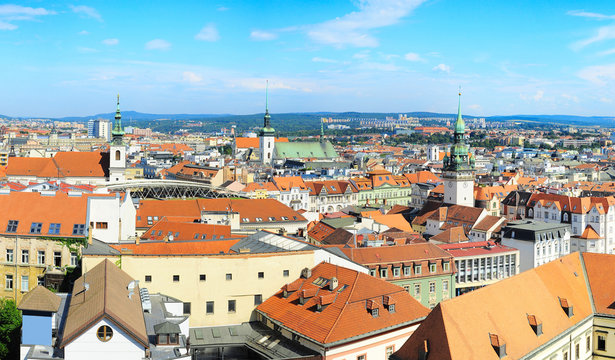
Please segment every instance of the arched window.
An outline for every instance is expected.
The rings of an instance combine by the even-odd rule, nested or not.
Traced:
[[[568,221],[568,215],[569,214],[565,213],[563,215],[563,221],[566,222]]]
[[[528,215],[529,217],[533,217],[533,209],[530,208],[528,211]]]
[[[121,154],[120,150],[116,150],[115,155],[115,160],[118,161],[121,159]]]
[[[110,340],[112,338],[113,334],[113,330],[109,326],[105,325],[98,327],[97,333],[97,337],[98,337],[100,341],[106,342]]]
[[[271,142],[268,142],[268,148],[271,148]]]

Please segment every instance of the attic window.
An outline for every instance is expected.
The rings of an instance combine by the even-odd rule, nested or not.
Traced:
[[[327,285],[329,281],[328,279],[321,277],[319,277],[313,281],[313,284],[320,287],[323,287]]]
[[[254,219],[257,221],[255,222],[262,222],[262,218],[258,217]]]
[[[494,350],[500,359],[506,356],[506,345],[504,342],[502,338],[495,334],[489,334],[491,344]]]
[[[284,216],[280,217],[283,219],[281,220],[287,221],[288,219],[288,217]]]
[[[538,337],[542,334],[542,323],[535,315],[531,315],[527,315],[528,322],[532,329]]]
[[[377,308],[373,308],[371,311],[371,316],[375,318],[379,316],[379,309]]]
[[[574,314],[573,309],[573,305],[568,302],[566,298],[559,298],[560,304],[562,308],[569,318],[573,316]]]
[[[269,217],[269,221],[274,221],[277,219],[274,217]]]

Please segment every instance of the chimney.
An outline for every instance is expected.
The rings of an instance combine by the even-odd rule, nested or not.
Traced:
[[[88,245],[92,245],[92,235],[94,224],[94,222],[90,222],[90,225],[88,231]]]
[[[334,291],[338,286],[338,279],[336,277],[332,277],[329,284],[329,289],[330,291]]]
[[[311,269],[310,269],[306,267],[306,268],[303,269],[301,273],[301,277],[305,278],[306,279],[310,278],[312,274]]]
[[[122,224],[121,217],[118,222],[118,241],[121,241],[122,239]]]
[[[135,242],[136,245],[139,245],[140,243],[140,236],[137,236]]]

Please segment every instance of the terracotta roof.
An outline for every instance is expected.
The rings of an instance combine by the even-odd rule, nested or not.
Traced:
[[[411,184],[418,183],[427,183],[431,182],[434,183],[441,182],[441,179],[434,174],[430,171],[419,171],[415,173],[411,173],[403,174],[409,181]]]
[[[71,299],[65,323],[64,331],[60,347],[63,348],[89,329],[92,325],[103,319],[110,321],[119,327],[129,336],[147,349],[149,343],[146,331],[138,284],[134,289],[134,293],[129,299],[127,287],[133,280],[130,276],[108,260],[105,259],[75,281]],[[89,284],[89,289],[84,292],[84,283]]]
[[[294,332],[305,336],[321,344],[329,344],[350,341],[362,336],[368,336],[375,332],[414,325],[430,312],[401,287],[356,271],[323,262],[312,269],[312,275],[306,279],[302,278],[294,283],[296,290],[285,299],[283,289],[257,307],[256,311]],[[389,311],[383,304],[383,295],[395,304],[395,313]],[[329,291],[329,283],[334,276],[338,279],[338,286]],[[367,308],[368,304],[380,310],[378,316],[373,316]],[[312,296],[302,305],[299,298],[304,293]],[[318,304],[328,304],[327,306],[319,310]],[[325,286],[319,286],[313,282],[322,282]]]
[[[450,258],[453,256],[434,244],[428,243],[413,244],[394,246],[364,247],[352,249],[346,248],[341,250],[352,260],[360,264],[367,266],[377,264],[434,259]]]
[[[475,225],[473,229],[476,230],[483,231],[487,231],[491,230],[499,223],[503,221],[503,218],[498,216],[486,215],[482,220]]]
[[[579,253],[574,253],[559,259],[488,286],[473,291],[438,304],[405,344],[394,355],[399,359],[418,359],[419,351],[428,344],[428,358],[441,360],[454,359],[500,359],[492,346],[490,334],[496,334],[500,342],[506,345],[507,358],[518,359],[554,338],[592,314],[592,308],[585,281],[584,272]],[[537,336],[526,319],[529,313],[543,321],[543,335]],[[614,263],[611,256],[610,262],[596,263],[595,269],[606,280],[610,272],[605,270],[613,267]],[[565,299],[574,307],[574,315],[570,318],[561,307],[560,298]],[[608,282],[600,281],[600,289],[615,289],[615,279]],[[610,255],[590,254],[605,257]],[[615,294],[611,294],[609,304]]]
[[[43,286],[39,285],[33,289],[26,293],[18,305],[18,310],[25,310],[47,312],[57,312],[61,302],[61,298]]]
[[[466,236],[464,228],[461,226],[455,226],[457,227],[452,227],[445,230],[436,235],[432,236],[429,240],[448,244],[469,241],[468,237]]]
[[[260,139],[257,137],[236,137],[235,140],[235,144],[236,148],[240,148],[244,149],[251,148],[257,149],[260,148]]]
[[[596,313],[615,316],[615,310],[613,304],[613,299],[615,299],[615,277],[612,275],[615,270],[615,256],[611,255],[592,253],[586,252],[582,254],[592,295]]]
[[[388,214],[386,215],[372,215],[371,217],[375,222],[386,225],[390,228],[396,228],[406,232],[414,232],[411,226],[402,214]]]
[[[586,239],[600,239],[604,238],[602,237],[595,231],[591,225],[587,225],[584,231],[580,237],[579,235],[579,238]]]
[[[109,153],[97,152],[59,152],[52,158],[37,158],[15,157],[10,158],[7,167],[7,176],[33,176],[45,178],[86,177],[107,177],[109,165]]]
[[[471,256],[476,256],[500,253],[514,252],[518,249],[490,241],[482,241],[480,242],[470,242],[451,244],[439,244],[437,246],[454,256],[455,258]]]
[[[291,191],[292,188],[298,188],[302,190],[306,190],[308,189],[302,178],[299,176],[289,176],[287,177],[273,177],[273,181],[277,188],[281,191]]]
[[[322,222],[318,222],[308,231],[308,235],[312,238],[318,242],[321,242],[335,231],[335,228],[329,225]]]
[[[230,240],[188,241],[150,242],[142,242],[139,244],[111,244],[108,245],[124,254],[141,255],[208,255],[224,253],[229,253],[231,247],[241,240],[237,239],[228,239]]]
[[[173,241],[190,240],[211,240],[229,238],[231,235],[231,229],[230,225],[219,225],[189,222],[183,221],[171,221],[164,217],[157,222],[141,236],[141,239],[148,240],[163,240],[173,234]]]

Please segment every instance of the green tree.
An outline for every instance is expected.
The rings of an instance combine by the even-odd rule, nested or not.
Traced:
[[[0,359],[15,359],[19,358],[20,336],[21,323],[22,321],[20,311],[17,309],[15,301],[11,299],[0,299]]]

